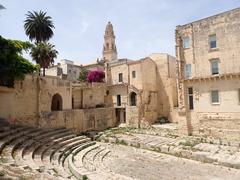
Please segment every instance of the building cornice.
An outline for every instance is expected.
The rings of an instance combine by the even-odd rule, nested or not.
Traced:
[[[230,73],[226,74],[222,74],[209,76],[200,77],[196,77],[188,79],[184,79],[184,82],[201,82],[210,81],[221,80],[225,80],[240,79],[240,73]]]

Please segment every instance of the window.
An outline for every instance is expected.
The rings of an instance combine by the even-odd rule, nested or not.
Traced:
[[[187,79],[191,77],[191,64],[185,64],[185,78]]]
[[[211,93],[211,100],[212,104],[219,104],[220,103],[219,98],[219,91],[217,90],[212,90]]]
[[[210,49],[217,48],[217,45],[216,34],[212,35],[209,36],[209,41]]]
[[[131,92],[130,97],[130,106],[136,106],[137,102],[136,104],[137,97],[136,99],[137,95],[135,92]]]
[[[132,71],[132,78],[136,78],[136,71]]]
[[[219,60],[217,59],[213,59],[215,60],[211,60],[211,71],[212,75],[219,74]]]
[[[240,87],[238,90],[238,101],[240,104]]]
[[[121,106],[121,95],[117,95],[117,106]]]
[[[193,110],[194,109],[193,98],[193,88],[191,87],[189,88],[188,89],[188,97],[189,103],[188,101],[189,105],[189,110]]]
[[[123,82],[123,74],[121,73],[119,73],[119,82]]]
[[[184,37],[183,40],[183,48],[185,49],[190,47],[190,41],[189,37]]]

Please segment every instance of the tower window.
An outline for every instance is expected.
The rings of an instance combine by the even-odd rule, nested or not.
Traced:
[[[106,43],[106,49],[109,50],[109,43]]]
[[[119,82],[123,82],[123,74],[121,73],[119,73]]]
[[[132,78],[136,78],[136,71],[132,71]]]

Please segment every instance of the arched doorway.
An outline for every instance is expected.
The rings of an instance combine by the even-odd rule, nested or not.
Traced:
[[[135,92],[131,92],[130,95],[130,106],[136,106],[137,104],[137,94]]]
[[[52,98],[51,111],[61,111],[62,109],[62,99],[61,95],[57,93],[58,94],[54,94]]]

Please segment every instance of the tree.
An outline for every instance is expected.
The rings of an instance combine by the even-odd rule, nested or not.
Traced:
[[[30,37],[29,38],[31,41],[35,39],[37,43],[39,42],[43,42],[47,41],[53,36],[53,32],[52,30],[54,27],[52,19],[50,16],[46,16],[46,12],[39,11],[39,12],[34,11],[33,13],[29,11],[28,10],[28,14],[26,14],[27,18],[26,18],[24,26],[26,35]]]
[[[49,43],[41,42],[37,43],[36,42],[34,46],[33,46],[31,51],[30,54],[34,61],[36,61],[36,63],[40,65],[41,68],[43,68],[43,76],[45,76],[45,68],[48,68],[50,64],[52,64],[54,63],[54,59],[57,57],[58,51],[57,52],[54,48],[55,46]]]
[[[32,46],[31,43],[17,40],[8,40],[0,36],[0,75],[1,73],[0,80],[0,85],[11,87],[13,87],[15,78],[16,79],[23,79],[25,74],[30,73],[34,73],[32,72],[37,71],[37,66],[34,65],[27,60],[27,59],[23,58],[21,54],[23,50],[27,51]]]
[[[88,83],[89,82],[103,82],[103,81],[105,77],[105,73],[103,71],[99,71],[97,70],[95,71],[90,71],[87,76]]]
[[[89,72],[90,71],[85,68],[81,68],[81,71],[80,71],[78,80],[83,82],[87,81],[87,76]]]

